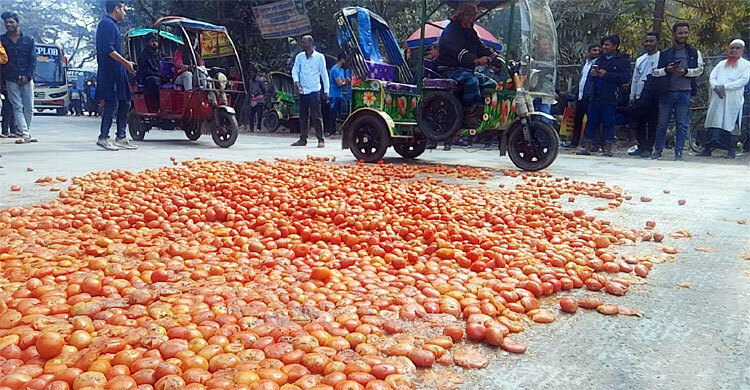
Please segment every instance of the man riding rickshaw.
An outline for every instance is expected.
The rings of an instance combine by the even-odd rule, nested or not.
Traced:
[[[492,49],[484,45],[474,28],[474,22],[477,16],[477,4],[469,2],[459,4],[456,10],[455,15],[446,27],[439,40],[438,71],[448,78],[456,80],[462,90],[461,101],[464,110],[463,117],[464,126],[468,128],[475,128],[481,123],[484,110],[484,97],[481,91],[486,88],[495,89],[498,83],[481,73],[475,72],[475,68],[479,66],[487,67],[491,62],[491,57],[494,53]]]

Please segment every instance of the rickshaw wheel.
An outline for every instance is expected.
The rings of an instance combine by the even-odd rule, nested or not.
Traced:
[[[266,113],[263,117],[263,128],[265,131],[273,133],[277,131],[280,125],[280,121],[278,113],[274,109]]]
[[[200,127],[201,127],[200,121],[196,120],[186,120],[182,126],[184,131],[186,135],[189,140],[194,141],[199,139],[201,135],[201,131]]]
[[[145,134],[147,130],[146,125],[144,125],[141,119],[137,114],[134,108],[130,108],[128,115],[128,128],[132,139],[136,141],[143,141]]]
[[[435,91],[428,94],[420,101],[417,113],[417,122],[424,135],[428,138],[439,141],[447,139],[453,136],[461,129],[463,110],[461,103],[452,93],[445,91]]]
[[[421,155],[426,150],[427,142],[429,142],[425,139],[421,139],[417,140],[413,140],[413,142],[409,143],[394,144],[394,150],[400,155],[405,158],[413,159]]]
[[[357,159],[370,163],[374,163],[380,160],[386,152],[389,145],[389,132],[382,119],[375,114],[366,114],[356,118],[348,127],[348,132],[350,139],[350,150]]]
[[[530,142],[526,142],[523,133],[523,126],[519,120],[511,129],[508,140],[508,153],[511,160],[518,168],[527,171],[538,171],[546,168],[554,162],[558,154],[559,148],[559,136],[552,126],[537,119],[531,119],[529,126],[531,138]]]
[[[239,132],[237,119],[234,114],[227,113],[226,111],[221,110],[216,114],[220,116],[218,119],[219,123],[218,127],[215,123],[212,129],[212,137],[215,143],[222,148],[227,148],[231,146],[236,142]]]

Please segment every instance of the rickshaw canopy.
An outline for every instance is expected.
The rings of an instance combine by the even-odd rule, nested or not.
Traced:
[[[183,39],[173,34],[166,31],[159,31],[155,29],[144,28],[132,30],[126,34],[128,38],[133,38],[145,36],[149,34],[158,32],[159,36],[172,41],[180,45],[184,45]]]
[[[336,19],[338,43],[346,53],[354,74],[359,77],[365,77],[373,65],[367,64],[386,64],[394,66],[398,75],[397,79],[401,82],[410,82],[412,75],[402,51],[388,24],[383,18],[363,7],[347,7],[338,12],[334,17]],[[388,59],[383,59],[379,41],[384,45],[383,50]],[[356,30],[352,27],[356,21]]]
[[[212,24],[187,18],[175,16],[169,16],[167,17],[163,17],[156,21],[155,25],[158,26],[162,25],[165,26],[180,26],[186,29],[209,31],[220,32],[225,32],[227,27]]]

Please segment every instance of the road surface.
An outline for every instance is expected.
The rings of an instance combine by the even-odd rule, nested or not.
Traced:
[[[518,338],[528,344],[528,352],[520,356],[486,348],[492,359],[488,369],[468,371],[453,367],[426,376],[425,389],[444,385],[457,374],[464,379],[462,389],[535,389],[559,387],[578,389],[750,389],[750,261],[742,260],[742,254],[750,254],[750,224],[737,224],[736,219],[750,219],[750,155],[731,162],[715,156],[708,160],[686,155],[686,162],[654,161],[632,158],[580,157],[564,153],[548,170],[551,174],[591,182],[602,181],[625,188],[634,198],[615,210],[599,212],[592,210],[606,201],[578,197],[573,205],[626,228],[642,228],[647,220],[655,220],[659,231],[667,233],[684,228],[694,235],[689,239],[665,238],[665,243],[682,249],[673,262],[655,264],[645,284],[634,285],[624,297],[598,295],[609,302],[643,310],[644,317],[604,316],[591,311],[569,315],[560,314],[552,325],[530,325]],[[304,148],[289,148],[294,138],[288,134],[266,135],[241,134],[236,145],[228,149],[217,148],[208,135],[193,143],[179,131],[151,131],[136,151],[105,152],[95,146],[99,123],[97,118],[35,116],[32,132],[40,143],[16,146],[8,139],[0,139],[0,208],[51,202],[56,196],[47,188],[32,184],[41,176],[73,176],[114,169],[140,170],[170,165],[170,156],[180,161],[196,157],[237,161],[312,156],[336,156],[337,163],[354,163],[351,153],[340,149],[340,140],[329,140],[325,149],[316,149],[314,141]],[[451,153],[440,150],[425,153],[418,162],[470,165],[496,170],[496,176],[486,184],[491,187],[518,180],[501,175],[499,170],[515,168],[507,157],[499,158],[496,152],[454,149]],[[622,248],[622,252],[657,253],[658,243],[640,243],[634,248]],[[388,162],[403,163],[392,150],[386,155]],[[555,298],[544,303],[558,314]],[[641,194],[654,198],[649,204],[639,202]],[[718,252],[698,252],[695,247],[715,248]],[[10,192],[13,183],[23,186],[22,192]],[[686,199],[686,205],[678,207],[676,199]],[[586,296],[586,291],[577,291],[573,296]]]

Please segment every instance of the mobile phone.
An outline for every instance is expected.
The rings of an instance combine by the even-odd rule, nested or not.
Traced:
[[[597,65],[593,65],[592,67],[593,69],[598,71],[599,70],[599,66]]]

